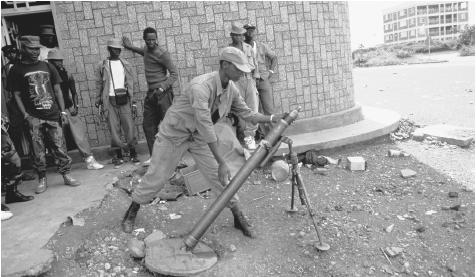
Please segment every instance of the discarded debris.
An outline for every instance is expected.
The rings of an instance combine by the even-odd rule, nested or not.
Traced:
[[[347,157],[347,168],[352,171],[362,171],[366,170],[366,162],[364,158],[362,157]]]
[[[326,168],[318,167],[314,169],[314,172],[320,175],[327,175],[329,170]]]
[[[426,227],[424,226],[420,226],[416,228],[416,231],[420,233],[422,233],[426,231]]]
[[[340,159],[335,159],[325,156],[324,156],[327,160],[328,164],[336,165],[340,163]]]
[[[380,249],[387,260],[391,265],[392,263],[387,255],[384,250],[380,247]]]
[[[387,156],[388,155],[390,157],[407,157],[411,155],[403,151],[399,150],[388,150]]]
[[[394,132],[390,134],[390,138],[394,141],[398,140],[402,140],[410,138],[411,135],[417,126],[418,128],[419,126],[415,124],[415,122],[409,119],[401,119],[399,123],[399,125],[398,129]]]
[[[169,215],[170,219],[175,220],[176,219],[180,219],[182,216],[178,214],[172,213],[170,214]]]
[[[427,211],[424,213],[427,215],[431,215],[437,213],[437,211],[431,210]]]
[[[305,157],[303,161],[306,164],[310,164],[322,167],[328,163],[328,159],[324,156],[320,155],[318,150],[312,149],[310,150],[305,152]]]
[[[145,233],[145,229],[143,228],[140,228],[136,229],[132,232],[136,233],[137,236],[139,233]]]
[[[336,211],[343,211],[343,209],[342,205],[335,205],[335,207],[334,207]]]
[[[81,218],[68,216],[68,221],[70,221],[71,225],[78,226],[84,226],[85,222],[84,218]]]
[[[401,173],[401,177],[405,178],[409,178],[415,176],[416,176],[417,173],[414,171],[410,169],[404,169],[399,173]]]
[[[393,224],[391,224],[391,225],[385,228],[385,231],[388,233],[392,232],[393,229],[395,225]]]
[[[442,206],[441,209],[444,210],[453,210],[457,211],[461,208],[461,204],[455,204],[457,205],[449,206]]]
[[[233,244],[232,243],[229,247],[231,252],[235,252],[237,249],[237,247]]]
[[[403,251],[403,249],[399,247],[386,247],[385,250],[386,254],[388,254],[388,256],[393,257],[394,257],[401,254]]]
[[[265,195],[258,197],[251,200],[251,201],[255,201],[261,199],[265,197]]]
[[[263,183],[259,180],[255,180],[253,183],[253,185],[260,185]]]
[[[449,197],[452,198],[457,198],[459,196],[458,192],[452,191],[451,190],[448,194]]]

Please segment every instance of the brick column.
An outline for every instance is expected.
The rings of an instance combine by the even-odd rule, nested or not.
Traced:
[[[174,86],[177,93],[185,82],[198,75],[218,69],[218,51],[230,43],[229,31],[232,21],[257,25],[257,39],[268,44],[278,54],[278,71],[272,81],[275,105],[278,111],[287,111],[301,105],[304,110],[301,118],[310,119],[356,110],[353,91],[350,34],[347,3],[343,2],[100,2],[53,2],[56,31],[65,55],[65,65],[77,80],[80,95],[81,113],[87,124],[89,138],[92,145],[106,145],[110,142],[106,123],[100,121],[94,106],[94,97],[96,92],[94,70],[97,63],[107,57],[106,41],[114,37],[118,38],[124,35],[130,37],[136,46],[143,46],[142,31],[146,26],[157,28],[159,44],[170,52],[179,71],[180,79]],[[135,84],[137,89],[134,97],[139,107],[139,116],[136,121],[140,139],[144,139],[141,125],[142,119],[142,103],[147,87],[145,79],[142,57],[124,49],[121,55],[132,64],[136,73]]]

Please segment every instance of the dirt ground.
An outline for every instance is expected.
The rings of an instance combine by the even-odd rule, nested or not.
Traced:
[[[352,172],[341,167],[331,166],[324,176],[312,168],[303,167],[301,173],[320,224],[320,230],[324,239],[332,248],[326,252],[319,252],[312,246],[316,236],[309,217],[299,204],[300,212],[292,216],[285,213],[290,203],[290,184],[286,182],[277,183],[270,178],[269,169],[256,170],[240,190],[239,194],[246,213],[252,221],[259,237],[255,239],[246,238],[234,228],[231,213],[225,209],[202,239],[218,253],[219,261],[212,269],[197,276],[474,276],[475,253],[474,220],[474,192],[467,189],[459,182],[419,161],[414,156],[393,158],[386,156],[388,149],[398,149],[398,145],[387,139],[380,139],[366,144],[322,152],[332,158],[344,158],[350,156],[362,156],[368,161],[368,169],[363,172]],[[171,238],[188,233],[214,198],[192,197],[180,197],[178,201],[146,205],[142,207],[136,221],[136,228],[144,228],[144,232],[125,234],[120,230],[120,220],[130,201],[126,193],[114,187],[98,207],[87,210],[76,216],[85,219],[84,226],[64,224],[46,246],[56,253],[57,259],[47,276],[154,276],[143,266],[143,260],[131,258],[126,247],[128,240],[134,236],[140,239],[159,229]],[[400,176],[400,169],[410,168],[418,173],[415,177],[405,179]],[[387,247],[396,247],[397,255],[393,257],[383,253]],[[182,215],[178,220],[169,218],[172,213]],[[450,198],[448,192],[457,192],[457,197]],[[393,225],[393,231],[386,228]]]

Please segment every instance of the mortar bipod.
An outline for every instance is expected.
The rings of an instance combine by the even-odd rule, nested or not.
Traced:
[[[318,238],[318,243],[314,244],[314,245],[318,250],[325,251],[329,250],[330,248],[329,244],[325,243],[322,238],[318,229],[318,225],[313,211],[311,207],[310,201],[300,173],[299,164],[297,153],[293,151],[293,146],[292,148],[293,141],[286,137],[282,137],[280,141],[288,144],[289,153],[286,158],[289,165],[291,165],[291,208],[287,211],[291,213],[298,211],[294,206],[294,201],[295,189],[297,188],[299,195],[300,200],[302,205],[305,205],[311,218],[314,227]]]

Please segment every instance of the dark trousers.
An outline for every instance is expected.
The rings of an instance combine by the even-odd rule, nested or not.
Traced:
[[[172,105],[173,97],[173,91],[171,87],[162,93],[156,89],[150,89],[147,93],[143,106],[144,111],[143,114],[143,128],[144,132],[147,142],[149,150],[150,155],[152,155],[153,146],[155,141],[155,135],[157,134],[159,125],[163,119],[168,109]]]
[[[71,168],[71,159],[63,149],[63,136],[62,129],[58,122],[54,121],[43,120],[36,118],[32,118],[31,121],[32,129],[30,130],[33,143],[34,164],[40,178],[45,177],[46,171],[46,167],[45,144],[48,143],[49,148],[52,152],[52,154],[56,160],[58,165],[58,172],[61,174],[68,174]]]
[[[129,148],[129,149],[134,148],[137,143],[137,137],[136,139],[134,124],[132,116],[132,110],[130,100],[124,105],[116,105],[115,97],[111,96],[109,98],[109,104],[107,107],[107,115],[111,136],[111,149],[114,151]],[[121,137],[121,129],[123,130],[126,140],[127,144],[124,144]]]
[[[14,144],[7,133],[2,130],[1,142],[2,144],[2,154],[1,163],[2,175],[1,173],[2,181],[2,185],[3,183],[7,184],[12,180],[17,180],[21,178],[21,160],[15,148]]]

